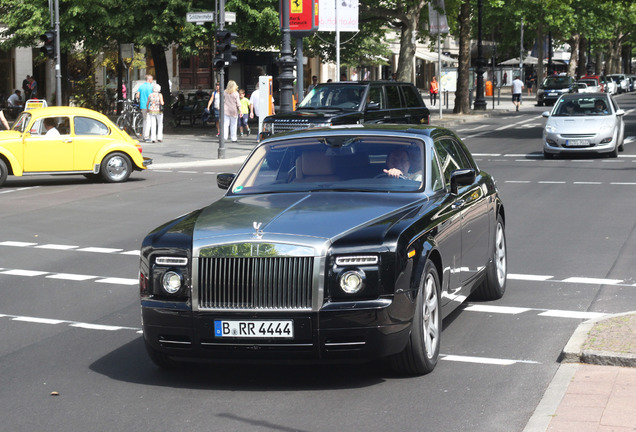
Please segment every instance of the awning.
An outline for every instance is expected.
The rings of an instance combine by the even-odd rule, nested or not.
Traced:
[[[526,65],[534,65],[538,64],[538,60],[536,57],[528,56],[523,58],[523,64]],[[514,58],[498,63],[498,65],[505,65],[518,66],[520,62],[519,63],[519,58]]]
[[[420,49],[416,49],[415,57],[424,60],[432,62],[438,62],[438,53],[426,51]],[[448,63],[458,63],[458,60],[443,54],[441,56],[441,61]]]

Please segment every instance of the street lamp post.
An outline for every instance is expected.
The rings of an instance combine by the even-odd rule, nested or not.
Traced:
[[[282,0],[282,43],[281,56],[278,61],[281,71],[279,76],[280,88],[280,112],[287,112],[293,111],[293,103],[292,99],[293,93],[293,82],[295,78],[293,71],[295,60],[292,54],[291,47],[291,36],[289,24],[290,8],[290,2],[287,0]]]
[[[482,34],[482,6],[483,0],[478,0],[478,46],[477,71],[477,76],[476,97],[474,105],[474,110],[485,110],[488,105],[484,96],[484,85],[483,74],[485,71],[484,67],[485,61],[483,57]]]

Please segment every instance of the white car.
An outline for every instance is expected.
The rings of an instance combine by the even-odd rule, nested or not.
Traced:
[[[605,77],[606,83],[605,81],[606,88],[606,92],[610,94],[617,94],[618,92],[618,85],[616,81],[612,78],[608,76]]]
[[[599,92],[602,90],[601,89],[597,80],[595,79],[581,79],[577,81],[577,84],[585,84],[586,86],[585,90],[584,92],[593,93]],[[579,94],[583,92],[579,90]]]
[[[621,93],[628,92],[629,90],[629,84],[624,74],[612,74],[606,76],[616,82],[617,88],[617,92],[615,93]]]
[[[577,153],[595,153],[618,157],[618,151],[623,151],[624,131],[624,110],[620,109],[611,96],[606,93],[576,93],[561,96],[551,111],[542,114],[547,120],[543,133],[543,151],[545,159],[550,159],[560,154]]]

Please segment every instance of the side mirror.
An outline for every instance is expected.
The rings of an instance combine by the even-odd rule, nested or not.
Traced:
[[[476,175],[476,171],[472,168],[467,169],[462,169],[456,170],[451,172],[450,186],[452,194],[457,194],[459,186],[466,186],[471,184],[475,181]]]
[[[221,189],[225,190],[229,189],[229,188],[235,177],[235,174],[229,173],[222,173],[217,175],[217,186]]]
[[[380,108],[380,104],[375,102],[370,102],[372,103],[368,103],[366,109],[369,110],[379,110]]]
[[[550,116],[550,112],[548,111],[546,111],[542,113],[542,117],[547,118]]]
[[[625,111],[622,109],[620,109],[616,111],[616,116],[623,116],[625,115]]]

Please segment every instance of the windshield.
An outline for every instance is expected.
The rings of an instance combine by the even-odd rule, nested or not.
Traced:
[[[22,112],[11,128],[11,130],[18,131],[22,133],[24,133],[29,122],[31,118],[31,114],[25,111],[26,112]]]
[[[586,116],[590,115],[597,116],[609,115],[610,113],[608,101],[606,97],[580,97],[578,98],[563,98],[558,101],[553,110],[553,116],[561,116],[565,117],[576,116]]]
[[[553,77],[549,77],[544,80],[542,84],[543,86],[548,87],[566,86],[572,83],[572,78],[568,76],[557,76]]]
[[[298,106],[297,109],[316,109],[329,108],[347,110],[356,110],[360,107],[366,86],[362,85],[318,85],[310,91]]]
[[[391,137],[374,137],[330,136],[326,138],[301,138],[266,144],[259,148],[253,153],[237,176],[232,189],[233,194],[311,191],[331,191],[412,192],[422,188],[424,175],[423,144],[421,140]]]

